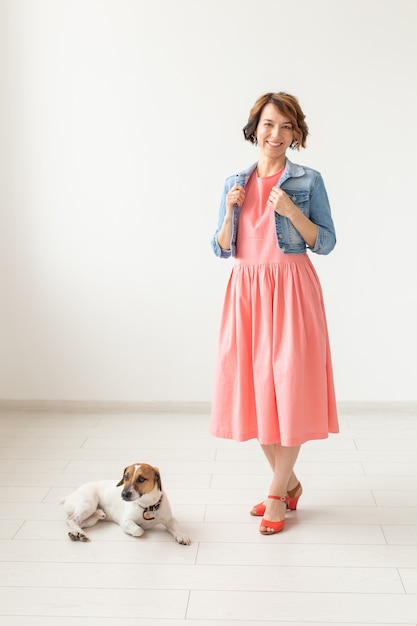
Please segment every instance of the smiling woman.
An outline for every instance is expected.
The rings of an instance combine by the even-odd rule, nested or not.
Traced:
[[[263,110],[258,125],[258,129],[255,138],[256,143],[260,145],[267,154],[276,159],[281,155],[285,154],[286,149],[291,146],[293,139],[293,128],[292,124],[285,115],[280,114],[276,109],[273,104],[267,104]]]
[[[257,130],[259,126],[261,115],[267,116],[265,109],[269,104],[273,105],[274,109],[268,107],[269,111],[277,111],[288,120],[283,123],[287,130],[292,132],[292,141],[289,147],[293,148],[300,147],[306,148],[306,140],[308,133],[308,127],[305,121],[305,116],[298,102],[293,96],[281,92],[278,94],[269,93],[258,98],[251,110],[249,116],[249,120],[243,129],[244,138],[257,146],[258,140],[258,135]],[[263,120],[272,122],[274,120]]]
[[[320,174],[315,170],[292,163],[286,156],[287,149],[305,147],[308,130],[303,112],[296,98],[285,93],[269,94],[259,97],[250,113],[249,120],[243,131],[246,139],[259,147],[259,160],[241,173],[227,178],[221,202],[218,225],[212,241],[213,251],[221,258],[236,257],[226,293],[220,331],[212,407],[211,431],[214,436],[242,441],[257,437],[273,472],[268,498],[251,509],[251,515],[265,516],[260,525],[260,532],[267,535],[279,532],[284,528],[286,508],[296,509],[302,488],[293,470],[302,442],[325,438],[339,431],[326,320],[320,283],[306,252],[307,248],[319,254],[328,254],[335,245],[335,232],[326,191]]]

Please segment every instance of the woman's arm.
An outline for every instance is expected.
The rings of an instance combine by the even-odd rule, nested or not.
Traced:
[[[219,245],[222,249],[229,250],[232,236],[232,230],[233,210],[235,205],[241,207],[244,201],[245,195],[244,187],[243,186],[235,184],[226,195],[226,210],[223,223],[218,233],[217,238]]]
[[[310,248],[314,247],[317,239],[318,231],[318,227],[292,202],[287,193],[278,187],[274,186],[271,190],[268,200],[269,203],[278,214],[284,217],[288,218]]]
[[[218,227],[212,241],[212,247],[214,251],[218,256],[222,256],[226,258],[230,256],[231,241],[233,232],[233,218],[234,208],[236,205],[241,207],[244,201],[245,193],[244,187],[236,184],[226,193],[224,193],[221,204]]]
[[[328,254],[334,247],[336,243],[336,236],[327,195],[321,175],[317,177],[311,193],[310,202],[310,217],[308,217],[294,204],[286,192],[275,186],[271,191],[268,202],[270,203],[276,213],[289,219],[294,227],[300,234],[312,251],[321,254]]]

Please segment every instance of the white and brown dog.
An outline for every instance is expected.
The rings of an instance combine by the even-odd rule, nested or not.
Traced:
[[[186,545],[191,543],[190,538],[179,531],[177,520],[172,516],[171,508],[166,494],[162,489],[160,474],[158,468],[144,463],[136,463],[125,468],[122,478],[116,486],[113,481],[105,480],[86,483],[82,485],[75,491],[61,500],[67,515],[67,523],[70,529],[69,536],[73,541],[88,541],[89,537],[82,529],[95,525],[100,520],[105,519],[119,524],[125,533],[138,537],[142,535],[144,531],[158,524],[162,524],[173,536],[178,543]],[[123,489],[118,488],[123,485]]]

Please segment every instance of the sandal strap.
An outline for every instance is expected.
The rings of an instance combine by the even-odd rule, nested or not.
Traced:
[[[296,486],[292,489],[287,491],[287,497],[291,498],[295,497],[295,495],[297,492],[301,487],[301,485],[299,481]]]
[[[268,495],[268,498],[280,501],[286,502],[288,501],[288,497],[284,497],[272,495]]]

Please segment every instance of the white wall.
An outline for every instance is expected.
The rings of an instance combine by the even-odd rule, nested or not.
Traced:
[[[415,191],[417,4],[414,0],[222,0],[0,0],[1,93],[0,198],[0,398],[138,401],[210,401],[212,373],[222,298],[231,263],[214,258],[209,247],[225,177],[257,159],[257,150],[242,140],[241,131],[254,100],[265,91],[285,90],[299,97],[312,131],[308,149],[291,157],[322,171],[329,192],[338,234],[338,246],[328,258],[313,256],[325,293],[339,400],[416,400],[415,363],[417,305],[414,242],[417,227]]]

